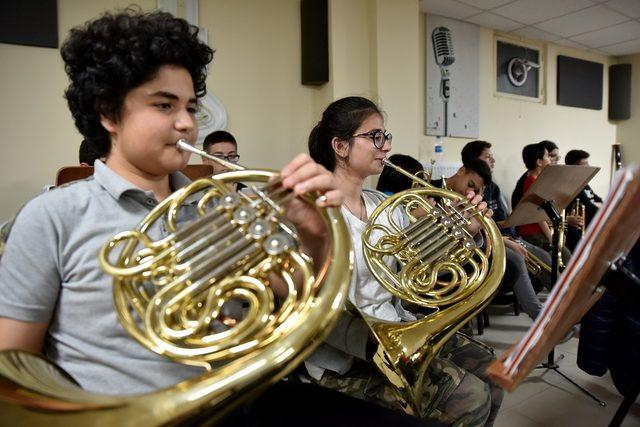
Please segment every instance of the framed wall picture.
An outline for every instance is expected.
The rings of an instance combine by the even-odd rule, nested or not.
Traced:
[[[504,96],[532,102],[544,103],[545,51],[543,43],[521,40],[506,36],[497,34],[494,38],[495,90],[496,96]]]

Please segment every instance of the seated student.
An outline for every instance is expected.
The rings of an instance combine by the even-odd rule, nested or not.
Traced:
[[[383,161],[391,147],[391,134],[385,130],[382,112],[375,103],[363,97],[347,97],[335,101],[326,108],[319,123],[312,130],[309,137],[309,150],[312,158],[332,171],[345,198],[342,210],[351,233],[355,252],[355,265],[348,297],[349,301],[361,311],[378,319],[397,322],[415,320],[415,316],[404,308],[396,298],[379,284],[367,266],[362,251],[361,235],[365,228],[370,214],[386,197],[381,193],[363,188],[364,180],[383,171]],[[493,422],[502,399],[502,391],[481,379],[485,377],[484,370],[492,360],[491,353],[456,334],[444,347],[427,369],[427,384],[425,388],[423,406],[417,416],[445,424],[466,425],[489,425]],[[376,347],[367,344],[374,340],[362,318],[346,311],[331,335],[305,363],[307,371],[303,379],[391,408],[402,409],[402,403],[391,385],[372,363],[372,352]],[[483,211],[486,206],[479,197],[470,192],[467,196]],[[395,219],[402,224],[401,212],[394,211]]]
[[[544,168],[550,164],[550,158],[547,150],[543,144],[530,144],[524,147],[522,153],[523,162],[527,168],[526,176],[521,197],[530,188]],[[552,236],[551,226],[545,221],[517,226],[517,233],[526,241],[534,245],[545,249],[551,252]],[[565,245],[562,249],[562,258],[565,265],[568,263],[571,253]],[[516,193],[517,189],[514,189],[512,200],[516,199]],[[514,205],[515,206],[519,200],[518,198]]]
[[[376,189],[388,195],[394,194],[404,190],[412,188],[414,182],[412,179],[398,172],[394,169],[390,167],[385,167],[379,177]],[[410,156],[401,154],[394,154],[389,157],[388,160],[395,165],[414,175],[425,170],[422,165],[418,160]]]
[[[589,185],[587,185],[570,204],[568,208],[569,209],[577,202],[581,203],[585,209],[585,226],[589,225],[602,203],[602,199],[595,193]],[[588,152],[581,150],[570,150],[565,157],[565,164],[570,165],[589,166],[588,158],[590,157]],[[567,236],[567,246],[572,250],[574,249],[581,237],[581,232],[578,228],[578,232],[568,233]]]
[[[567,214],[565,217],[567,228],[565,231],[568,239],[575,239],[582,227],[582,221],[581,217]],[[557,165],[562,157],[559,151],[559,147],[553,142],[548,140],[544,140],[537,143],[547,150],[549,157],[549,165]],[[524,194],[524,182],[528,175],[526,171],[517,182],[512,195],[512,208],[514,208]],[[570,250],[574,248],[569,245]],[[567,255],[563,254],[563,259]]]
[[[502,283],[512,287],[524,312],[534,321],[543,306],[537,296],[528,274],[523,255],[524,248],[515,248],[518,244],[514,242],[513,248],[505,242],[505,252],[506,260],[505,275]],[[485,188],[492,183],[490,166],[484,161],[477,158],[468,160],[454,175],[449,178],[431,181],[436,187],[445,187],[462,194],[470,190],[483,194]]]
[[[213,132],[206,136],[203,145],[203,150],[209,154],[215,156],[232,163],[237,163],[241,157],[238,153],[237,142],[234,136],[228,132],[223,130],[219,130]],[[230,170],[223,165],[209,158],[203,157],[202,160],[203,164],[211,165],[214,170],[214,175]],[[228,184],[231,190],[235,191],[239,191],[247,186],[239,182],[235,184]]]
[[[549,158],[549,165],[557,165],[562,157],[559,152],[559,148],[555,142],[547,140],[543,140],[538,143],[547,150]]]
[[[213,132],[206,136],[203,145],[203,150],[209,154],[223,159],[232,163],[237,163],[240,158],[237,147],[237,142],[234,136],[228,132],[223,130],[219,130]],[[226,167],[208,158],[202,157],[203,164],[213,165],[215,175],[229,170]]]
[[[431,183],[438,188],[448,188],[460,194],[465,194],[470,191],[479,194],[483,194],[485,187],[491,183],[491,172],[488,165],[482,160],[475,159],[470,161],[459,168],[455,174],[449,177],[445,178],[431,180]]]
[[[581,237],[582,219],[579,215],[570,215],[570,211],[565,211],[565,233],[566,245],[571,252],[575,248],[575,243]],[[547,140],[543,140],[539,144],[546,148],[549,154],[550,165],[557,165],[562,157],[559,151],[559,147],[554,142]]]
[[[198,97],[205,95],[206,67],[213,57],[213,50],[199,40],[196,28],[170,14],[158,11],[146,14],[133,10],[108,14],[73,29],[61,49],[70,84],[65,94],[77,127],[88,143],[106,156],[105,162],[96,159],[94,176],[48,192],[30,201],[17,216],[0,265],[0,349],[18,349],[44,354],[70,374],[86,390],[116,395],[141,393],[172,385],[201,373],[202,369],[177,363],[144,348],[123,329],[113,307],[112,278],[102,271],[98,258],[99,249],[116,233],[133,229],[158,203],[189,182],[179,171],[187,164],[189,154],[178,150],[174,142],[181,138],[195,144],[197,137],[196,113]],[[319,190],[325,195],[316,202],[320,206],[342,204],[342,196],[331,174],[303,153],[282,169],[283,185],[299,194]],[[319,221],[312,208],[301,202],[293,218],[303,239],[303,246],[312,258],[325,258],[323,240],[316,231]],[[147,231],[156,238],[168,235],[164,225],[159,220]],[[194,207],[187,203],[184,210]]]
[[[548,140],[544,140],[537,143],[542,147],[547,150],[548,155],[549,159],[549,164],[553,165],[557,164],[561,158],[559,151],[559,147],[553,142]],[[518,180],[513,191],[512,196],[512,208],[515,208],[521,198],[524,194],[524,182],[528,175],[528,172],[525,172]]]
[[[545,250],[529,243],[519,239],[514,229],[510,228],[501,228],[506,251],[507,265],[503,284],[508,284],[512,286],[518,300],[526,313],[533,319],[537,317],[542,306],[540,301],[536,295],[535,288],[528,273],[525,261],[529,253],[532,253],[548,265],[551,265],[551,257]],[[463,148],[461,154],[463,164],[467,164],[475,160],[482,160],[487,164],[492,175],[495,167],[495,161],[491,149],[492,145],[488,142],[479,140],[467,143]],[[499,227],[507,218],[507,209],[502,200],[500,187],[492,180],[485,188],[483,199],[493,211],[493,218]],[[545,277],[540,279],[544,286],[551,289],[550,277]]]

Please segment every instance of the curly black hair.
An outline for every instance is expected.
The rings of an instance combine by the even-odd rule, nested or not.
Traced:
[[[65,95],[77,128],[87,142],[103,157],[110,152],[110,141],[108,133],[100,123],[101,115],[118,122],[125,96],[130,91],[154,78],[159,68],[165,65],[175,65],[185,68],[191,75],[196,95],[200,97],[206,93],[206,66],[212,59],[214,51],[198,39],[198,28],[168,13],[159,11],[144,13],[134,7],[115,13],[106,13],[100,17],[73,29],[61,48],[61,53],[70,82]]]

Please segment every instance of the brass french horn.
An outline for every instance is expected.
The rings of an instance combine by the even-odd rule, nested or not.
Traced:
[[[421,306],[432,312],[413,322],[387,322],[363,314],[379,344],[373,361],[394,387],[406,412],[419,415],[424,404],[423,389],[428,365],[449,338],[492,299],[503,277],[505,265],[504,245],[497,225],[469,204],[463,196],[447,189],[440,189],[385,160],[385,164],[417,182],[420,186],[396,194],[384,200],[370,216],[369,223],[362,235],[364,257],[370,270],[382,286],[405,303]],[[465,211],[481,223],[486,250],[481,250],[474,239],[466,230],[469,221]],[[393,212],[400,208],[410,220],[409,226],[394,222]],[[377,219],[385,216],[390,227],[379,224]],[[400,270],[389,267],[388,259],[394,259]],[[438,200],[435,206],[428,202],[429,198]],[[423,215],[415,215],[418,209]]]
[[[167,388],[142,395],[114,397],[84,391],[64,372],[41,356],[19,351],[0,352],[0,424],[62,426],[94,425],[115,426],[151,426],[182,423],[195,416],[209,423],[217,420],[235,406],[256,394],[288,373],[317,347],[330,331],[345,301],[352,265],[351,240],[343,219],[337,208],[318,209],[330,236],[329,252],[325,265],[313,267],[311,260],[299,251],[295,232],[284,219],[284,205],[293,195],[282,188],[275,172],[251,170],[236,170],[195,181],[164,200],[133,230],[120,233],[104,245],[99,257],[104,270],[112,276],[115,309],[124,328],[145,347],[177,362],[204,367],[206,373]],[[196,219],[183,226],[179,221],[180,207],[186,199],[199,196]],[[226,183],[259,182],[264,187],[252,186],[254,196],[229,192]],[[245,315],[239,320],[224,314],[224,306],[232,300],[242,301]],[[154,242],[145,232],[162,218],[169,234]],[[287,294],[277,304],[272,285],[275,279],[284,284]],[[179,140],[178,148],[219,160]],[[235,164],[227,164],[228,168],[239,169]]]

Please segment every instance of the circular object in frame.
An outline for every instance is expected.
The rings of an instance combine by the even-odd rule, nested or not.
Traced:
[[[520,58],[515,57],[510,60],[508,64],[507,71],[507,75],[509,80],[514,86],[519,87],[523,86],[526,82],[529,68],[525,62]]]

